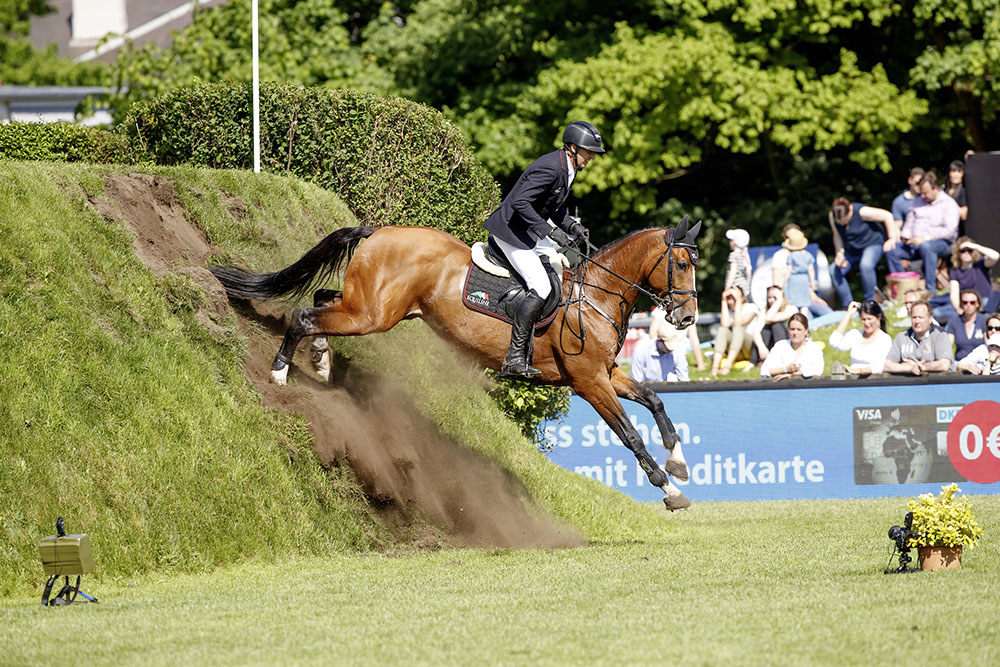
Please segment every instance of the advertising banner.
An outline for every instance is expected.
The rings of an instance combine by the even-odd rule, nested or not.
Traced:
[[[826,386],[679,392],[658,394],[680,437],[690,476],[687,482],[674,481],[692,501],[886,497],[936,493],[944,483],[959,482],[964,494],[1000,492],[1000,404],[983,396],[1000,396],[1000,383],[976,383],[893,385],[827,382]],[[573,395],[567,417],[544,425],[544,439],[553,447],[547,457],[559,465],[613,487],[640,501],[660,500],[663,491],[651,486],[634,458],[588,403]],[[668,455],[651,414],[637,403],[622,402],[653,457],[662,465]]]

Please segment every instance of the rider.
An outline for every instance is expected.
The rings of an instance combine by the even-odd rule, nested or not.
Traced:
[[[533,328],[543,305],[551,290],[551,284],[539,256],[554,257],[558,252],[558,247],[569,245],[576,238],[589,238],[589,232],[578,219],[568,214],[566,202],[577,171],[584,169],[596,154],[605,152],[600,132],[590,122],[574,121],[566,127],[563,134],[563,148],[538,158],[522,174],[510,192],[484,224],[511,264],[525,282],[528,291],[514,314],[510,346],[499,375],[510,377],[533,377],[541,372],[530,365],[530,344]]]

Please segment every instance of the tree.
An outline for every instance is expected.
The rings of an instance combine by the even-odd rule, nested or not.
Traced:
[[[912,5],[871,0],[625,0],[610,4],[593,0],[413,0],[379,5],[375,0],[261,0],[262,78],[404,96],[441,110],[461,128],[490,172],[507,187],[533,158],[556,147],[561,130],[567,122],[585,117],[601,128],[612,152],[594,163],[574,187],[599,243],[648,224],[675,222],[665,216],[699,207],[718,224],[745,226],[758,242],[776,241],[781,224],[794,221],[825,243],[829,235],[824,210],[835,192],[886,207],[902,181],[898,174],[917,163],[926,166],[962,150],[965,130],[987,142],[996,103],[996,0],[913,0]],[[130,85],[127,102],[193,80],[249,80],[249,0],[238,0],[200,12],[170,50],[146,48],[127,51],[116,65],[120,83]],[[718,267],[706,263],[703,269],[711,293]]]
[[[949,126],[962,125],[976,151],[984,151],[996,146],[1000,136],[995,127],[996,110],[1000,101],[1000,5],[994,0],[961,0],[945,2],[938,0],[920,0],[914,4],[914,19],[929,38],[929,42],[917,58],[911,72],[911,80],[929,92],[951,94],[951,104],[958,107],[951,115]]]

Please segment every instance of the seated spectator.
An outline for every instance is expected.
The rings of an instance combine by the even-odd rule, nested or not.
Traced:
[[[730,242],[730,252],[727,260],[728,264],[724,288],[737,287],[742,291],[744,300],[750,300],[750,290],[752,271],[748,249],[749,241],[749,235],[747,231],[742,229],[731,229],[725,233]]]
[[[760,369],[761,377],[770,377],[776,379],[797,376],[806,378],[823,374],[824,361],[821,347],[808,339],[808,321],[802,313],[796,313],[790,319],[788,326],[789,338],[776,342]]]
[[[787,323],[798,310],[787,301],[781,288],[776,286],[772,286],[767,289],[766,306],[762,326],[757,328],[754,338],[755,349],[751,352],[750,362],[756,365],[767,358],[769,351],[777,341],[788,339]]]
[[[960,216],[960,220],[965,221],[968,215],[968,207],[967,194],[963,183],[965,166],[964,161],[956,160],[950,163],[947,182],[944,191],[955,200],[959,207]]]
[[[861,304],[850,302],[845,317],[829,337],[829,343],[833,348],[843,351],[850,350],[850,364],[846,369],[848,373],[860,376],[882,373],[885,361],[893,340],[886,332],[885,318],[881,308],[875,301],[869,300]],[[855,329],[847,330],[851,320],[859,310],[862,330]]]
[[[949,253],[958,234],[959,218],[958,204],[952,198],[939,189],[935,172],[927,172],[920,181],[920,198],[908,212],[901,233],[901,241],[886,255],[890,273],[904,271],[903,260],[922,260],[926,289],[932,293],[936,291],[938,258]]]
[[[950,301],[957,314],[961,312],[960,295],[962,290],[974,289],[979,295],[981,301],[987,302],[987,312],[993,312],[997,306],[992,305],[993,301],[1000,303],[1000,292],[994,298],[990,275],[990,270],[1000,259],[1000,252],[975,243],[967,236],[957,238],[951,260],[952,266],[949,273]]]
[[[639,382],[667,382],[690,381],[687,359],[683,347],[680,333],[669,323],[665,322],[656,328],[656,335],[640,341],[636,344],[631,362],[630,374],[633,379]]]
[[[787,241],[788,235],[793,229],[801,232],[801,228],[796,223],[787,223],[782,230],[782,247],[774,253],[771,260],[772,284],[784,290],[785,286],[787,258],[789,253],[788,249],[783,246],[784,242]]]
[[[891,210],[896,228],[897,236],[903,225],[907,214],[919,198],[920,192],[920,181],[926,173],[925,170],[919,167],[914,167],[910,171],[907,181],[908,187],[894,199],[891,206]]]
[[[976,347],[984,342],[985,336],[986,316],[979,312],[981,302],[978,293],[973,288],[961,291],[960,298],[961,311],[959,316],[951,319],[948,323],[946,330],[951,343],[956,346],[955,355],[955,360],[960,361]]]
[[[689,350],[693,353],[696,363],[697,370],[703,371],[705,367],[698,331],[696,326],[693,325],[686,328],[686,334],[687,342],[682,338],[680,350],[686,355]],[[670,326],[666,319],[666,314],[664,310],[657,305],[651,312],[651,321],[649,329],[649,337],[655,337],[661,325],[665,325]]]
[[[876,287],[876,266],[884,253],[892,250],[898,242],[898,232],[893,222],[893,215],[890,211],[865,205],[859,202],[850,202],[843,196],[833,201],[829,217],[836,254],[830,268],[831,279],[841,301],[846,307],[853,299],[846,275],[854,265],[858,264],[865,300],[874,300]]]
[[[987,319],[987,327],[990,332],[985,344],[978,346],[957,365],[957,370],[967,373],[979,375],[1000,375],[1000,314],[992,314]]]
[[[927,291],[919,288],[907,289],[904,295],[905,316],[908,320],[913,304],[923,301],[930,302],[931,296]],[[932,318],[932,330],[944,331],[944,327],[941,326],[937,320]],[[908,323],[896,322],[894,326],[908,326]]]
[[[787,260],[785,287],[786,297],[790,303],[800,310],[802,314],[813,316],[822,316],[833,311],[816,293],[815,258],[806,249],[808,241],[804,234],[798,230],[791,230],[786,240],[782,245],[790,251]]]
[[[887,356],[884,369],[888,373],[915,375],[919,376],[931,372],[941,372],[951,370],[954,362],[951,343],[946,333],[931,329],[932,318],[930,304],[924,300],[912,304],[910,311],[911,327],[906,331],[897,334]]]
[[[754,330],[759,313],[757,307],[752,303],[744,300],[743,293],[738,287],[732,287],[723,291],[720,309],[720,325],[715,338],[711,375],[728,374],[736,361],[749,358],[753,341]]]

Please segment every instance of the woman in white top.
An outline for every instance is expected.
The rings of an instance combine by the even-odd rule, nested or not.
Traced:
[[[849,304],[846,315],[829,338],[830,345],[837,350],[845,351],[850,350],[850,364],[846,369],[848,373],[863,376],[882,373],[885,361],[892,344],[892,337],[885,332],[886,325],[883,311],[875,301],[870,300],[860,304],[854,300]],[[851,319],[859,310],[862,328],[847,330]]]
[[[824,367],[823,353],[819,345],[807,339],[808,321],[805,315],[797,313],[790,318],[788,326],[789,339],[778,341],[771,350],[760,370],[761,377],[772,377],[776,379],[797,376],[807,378],[822,374]]]

